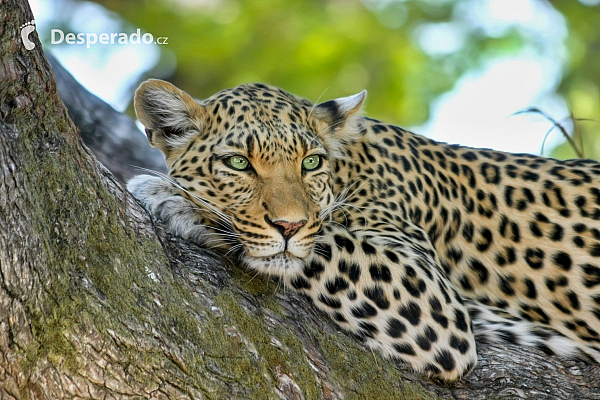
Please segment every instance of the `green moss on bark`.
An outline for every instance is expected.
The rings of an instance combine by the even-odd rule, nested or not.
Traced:
[[[176,280],[169,268],[169,263],[157,238],[135,235],[133,227],[129,225],[123,200],[118,199],[101,184],[85,159],[77,159],[82,155],[77,147],[65,140],[53,140],[24,135],[20,160],[23,165],[37,166],[26,172],[23,191],[27,193],[34,231],[38,232],[39,250],[45,254],[46,264],[37,268],[39,280],[44,283],[46,298],[43,304],[38,304],[36,298],[26,299],[25,303],[31,317],[33,340],[26,352],[27,366],[32,369],[40,359],[46,359],[73,372],[81,368],[74,346],[67,338],[67,333],[76,334],[90,323],[105,340],[110,341],[109,330],[125,340],[135,340],[134,333],[123,325],[123,320],[141,326],[146,323],[179,345],[200,341],[197,324],[185,305],[195,300],[181,288],[186,285]],[[133,360],[148,357],[154,362],[164,362],[164,356],[152,354],[140,355],[138,348],[132,348],[128,356]],[[50,150],[39,148],[46,139],[59,145]],[[121,351],[127,353],[128,349],[122,346]]]
[[[222,309],[228,320],[223,320],[221,324],[225,332],[229,332],[224,341],[224,351],[233,353],[237,359],[231,366],[236,376],[245,376],[252,381],[256,390],[251,398],[267,398],[274,397],[273,387],[277,387],[278,373],[285,373],[301,387],[307,399],[318,399],[321,393],[307,360],[301,344],[296,336],[286,329],[274,326],[268,326],[264,316],[249,315],[239,304],[231,293],[224,292],[215,299],[215,304]],[[246,351],[240,352],[236,345],[236,340],[240,345],[242,340],[250,343],[250,348],[255,348],[255,353]],[[263,306],[276,312],[277,308],[273,310],[271,301],[267,301]]]
[[[378,354],[366,352],[354,344],[351,339],[342,333],[324,337],[320,342],[321,349],[330,365],[333,380],[346,383],[347,399],[385,399],[400,398],[404,400],[434,400],[425,390],[413,383],[404,383],[405,379],[399,369],[389,360],[384,359]]]

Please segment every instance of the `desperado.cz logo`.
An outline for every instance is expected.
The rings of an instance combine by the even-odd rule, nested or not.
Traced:
[[[102,33],[98,34],[94,33],[65,33],[59,29],[51,29],[51,44],[59,44],[63,43],[70,44],[86,44],[86,48],[90,48],[93,44],[149,44],[168,45],[168,37],[159,37],[155,40],[153,35],[150,33],[145,33],[142,35],[139,27],[135,32],[128,35],[125,33]]]
[[[35,31],[35,20],[32,20],[20,26],[20,32],[21,38],[25,48],[28,50],[31,50],[35,48],[35,43],[34,43],[29,39],[29,35],[33,32]]]

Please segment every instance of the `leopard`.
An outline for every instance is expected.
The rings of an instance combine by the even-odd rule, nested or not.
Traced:
[[[239,85],[198,101],[169,82],[152,79],[141,84],[134,95],[134,107],[150,144],[164,153],[169,175],[142,174],[128,182],[128,189],[169,232],[202,246],[226,250],[250,270],[276,279],[288,288],[303,293],[344,331],[386,357],[405,363],[418,373],[444,381],[460,380],[476,367],[478,343],[529,346],[544,354],[592,363],[600,363],[600,162],[587,159],[558,160],[530,154],[517,154],[439,142],[364,115],[365,92],[316,104],[273,86],[259,83]]]

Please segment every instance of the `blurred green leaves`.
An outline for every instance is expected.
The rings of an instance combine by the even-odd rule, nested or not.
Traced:
[[[585,7],[577,1],[559,0],[552,3],[567,19],[569,34],[567,46],[569,50],[569,64],[560,86],[559,90],[564,96],[574,117],[581,119],[591,119],[587,121],[575,121],[570,130],[574,136],[581,136],[584,150],[584,157],[600,160],[600,6]],[[560,158],[570,158],[575,157],[575,152],[567,142],[554,150],[554,155]]]
[[[323,99],[349,95],[368,87],[370,91],[368,107],[372,115],[401,121],[405,124],[420,123],[427,118],[429,102],[439,93],[448,89],[461,71],[444,71],[420,50],[409,34],[412,25],[422,20],[445,20],[450,17],[451,7],[431,7],[423,2],[389,2],[388,6],[372,4],[370,9],[360,2],[351,0],[329,1],[270,0],[245,2],[232,0],[188,2],[165,0],[133,1],[125,2],[108,0],[100,2],[120,14],[134,25],[147,30],[155,36],[169,36],[169,43],[166,50],[177,55],[177,68],[170,80],[197,96],[208,95],[224,88],[251,81],[261,81],[280,86],[287,90],[314,100],[323,95]]]
[[[470,0],[285,0],[101,0],[96,0],[137,27],[158,36],[168,36],[168,45],[162,47],[164,65],[160,65],[150,74],[169,80],[196,96],[208,96],[224,88],[247,82],[258,81],[273,84],[314,101],[349,95],[368,87],[367,111],[369,115],[408,126],[422,123],[427,120],[431,101],[439,95],[449,90],[461,75],[493,57],[519,54],[523,49],[561,58],[561,49],[549,49],[542,32],[511,25],[501,29],[489,29],[479,24],[469,12],[479,2]],[[587,6],[576,0],[539,1],[563,14],[569,28],[567,43],[568,61],[558,90],[567,101],[570,110],[576,118],[600,119],[600,6]],[[586,145],[586,156],[600,157],[600,123],[586,122],[577,125]],[[562,157],[575,156],[565,148],[556,153]],[[177,64],[174,70],[164,67],[174,60]],[[428,37],[426,46],[422,40]],[[552,116],[556,119],[568,116]]]

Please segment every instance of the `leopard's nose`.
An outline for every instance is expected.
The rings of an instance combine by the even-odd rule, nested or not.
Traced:
[[[304,219],[296,221],[287,221],[282,219],[273,221],[265,214],[265,221],[270,225],[276,228],[284,238],[284,239],[288,240],[298,232],[308,221]]]

